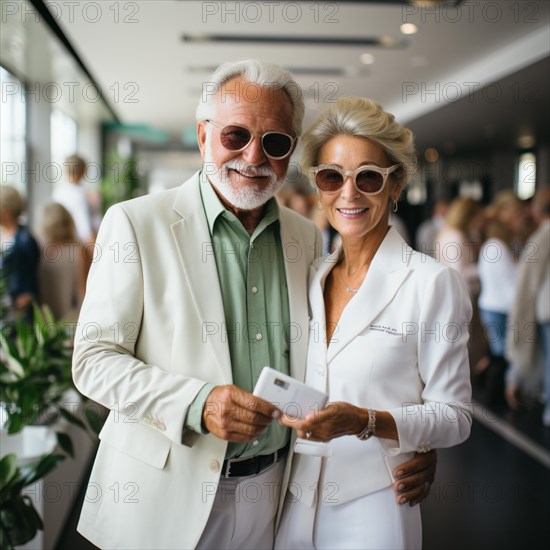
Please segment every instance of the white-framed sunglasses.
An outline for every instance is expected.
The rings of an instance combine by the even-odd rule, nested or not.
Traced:
[[[311,183],[324,193],[331,194],[335,194],[341,190],[347,177],[351,176],[357,190],[366,195],[374,195],[379,194],[383,190],[389,175],[398,169],[401,165],[397,164],[384,168],[374,165],[363,165],[354,170],[344,170],[337,165],[331,164],[324,164],[309,168]]]
[[[224,126],[210,119],[206,119],[205,122],[212,124],[220,129],[220,141],[223,147],[229,151],[238,152],[244,150],[251,142],[253,138],[252,132],[244,127],[230,124]],[[297,139],[291,136],[281,132],[270,131],[265,133],[261,136],[261,142],[262,148],[266,156],[274,160],[281,160],[289,156],[292,152]]]

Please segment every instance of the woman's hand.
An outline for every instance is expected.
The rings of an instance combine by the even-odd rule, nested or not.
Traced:
[[[335,438],[347,435],[355,435],[359,433],[364,429],[368,422],[368,410],[356,406],[345,402],[334,402],[328,404],[325,408],[319,411],[310,413],[302,420],[288,416],[283,414],[279,419],[279,423],[296,430],[298,437],[315,441],[327,442]]]

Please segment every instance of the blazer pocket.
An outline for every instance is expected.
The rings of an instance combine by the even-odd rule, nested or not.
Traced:
[[[99,439],[104,443],[133,458],[159,469],[163,469],[167,461],[171,446],[171,441],[157,430],[148,427],[137,422],[124,422],[120,419],[116,423],[110,415],[99,435]]]

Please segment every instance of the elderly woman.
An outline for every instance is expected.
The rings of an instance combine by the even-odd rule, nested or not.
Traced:
[[[468,406],[471,397],[467,345],[471,304],[459,273],[408,247],[396,230],[388,225],[389,209],[396,209],[398,198],[416,162],[412,134],[373,101],[361,98],[342,98],[321,115],[304,137],[303,163],[318,190],[320,206],[342,238],[341,249],[319,261],[310,276],[311,325],[306,382],[330,394],[330,405],[299,420],[284,417],[281,422],[295,429],[298,435],[287,494],[277,540],[278,548],[421,548],[421,524],[419,507],[399,506],[392,492],[392,467],[415,452],[455,445],[465,440],[470,433],[471,415]]]

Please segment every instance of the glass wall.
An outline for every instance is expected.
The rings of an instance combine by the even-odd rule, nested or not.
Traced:
[[[0,147],[2,167],[2,184],[8,184],[14,186],[24,194],[27,194],[25,173],[26,159],[26,111],[25,92],[23,83],[5,69],[0,66],[0,79],[2,90],[0,108]]]
[[[76,154],[78,147],[78,126],[75,120],[60,109],[52,109],[50,124],[51,140],[51,161],[59,174],[63,174],[63,162],[71,155]],[[53,183],[54,187],[58,185],[63,181],[63,177],[56,177]]]

